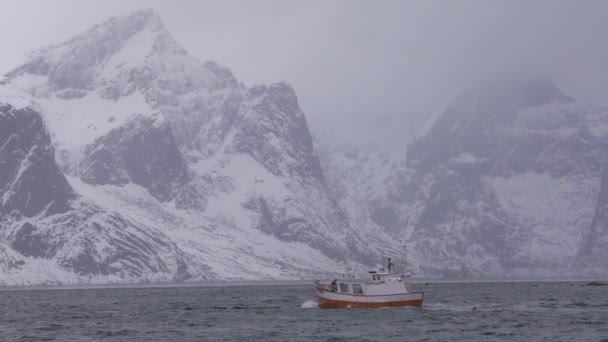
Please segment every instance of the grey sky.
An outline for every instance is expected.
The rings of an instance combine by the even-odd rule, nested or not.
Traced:
[[[565,92],[583,100],[608,101],[608,43],[608,1],[472,1],[260,1],[167,1],[163,0],[99,1],[56,0],[50,1],[4,0],[0,3],[0,45],[2,49],[0,72],[5,72],[20,62],[27,51],[62,41],[111,16],[122,15],[141,8],[154,8],[161,16],[167,28],[190,53],[204,60],[211,59],[230,67],[235,75],[248,85],[286,80],[294,86],[311,125],[320,133],[325,127],[341,136],[352,139],[367,135],[377,137],[384,131],[393,139],[404,131],[408,118],[439,109],[472,82],[504,70],[522,69],[550,75]]]

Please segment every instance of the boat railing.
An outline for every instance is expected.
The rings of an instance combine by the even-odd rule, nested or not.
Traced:
[[[315,288],[320,292],[326,292],[324,291],[332,292],[332,289],[330,285],[326,284],[321,284],[319,280],[315,281]]]

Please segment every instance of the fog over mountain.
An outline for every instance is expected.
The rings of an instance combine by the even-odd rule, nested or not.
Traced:
[[[392,2],[333,2],[327,6],[277,2],[241,3],[185,3],[181,9],[162,2],[84,6],[57,2],[46,16],[80,10],[84,15],[34,38],[25,29],[19,42],[2,32],[3,45],[12,47],[0,67],[7,67],[0,85],[0,285],[75,283],[233,280],[238,279],[310,279],[342,271],[347,264],[361,272],[377,265],[387,256],[399,258],[404,239],[409,244],[411,271],[418,277],[479,278],[591,276],[608,274],[607,178],[608,106],[597,102],[604,99],[606,47],[595,45],[605,24],[597,13],[605,4],[589,2],[575,8],[569,3],[552,2],[483,4],[473,1],[460,4]],[[13,60],[23,42],[35,43],[25,58]],[[13,6],[14,15],[32,9],[28,3]],[[98,15],[120,14],[91,23]],[[188,21],[197,23],[186,31]]]
[[[24,54],[39,47],[57,43],[80,33],[111,16],[119,16],[145,8],[154,8],[163,19],[163,23],[175,38],[192,56],[228,65],[236,77],[248,86],[287,81],[294,87],[314,134],[335,138],[348,143],[379,141],[394,151],[397,144],[407,143],[403,127],[411,124],[410,132],[431,113],[439,113],[463,91],[487,76],[523,69],[550,76],[564,92],[582,101],[608,101],[605,85],[608,81],[608,73],[604,72],[608,51],[603,38],[608,26],[605,16],[608,6],[605,1],[495,1],[471,0],[448,3],[444,1],[410,1],[390,0],[381,2],[358,0],[320,1],[292,1],[262,0],[253,2],[236,0],[218,1],[180,1],[179,5],[167,0],[91,1],[56,0],[51,3],[30,1],[5,1],[0,4],[0,19],[6,29],[0,33],[3,56],[0,60],[0,73],[8,72],[22,63]]]

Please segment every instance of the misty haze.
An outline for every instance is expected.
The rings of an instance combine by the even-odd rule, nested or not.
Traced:
[[[0,114],[0,289],[0,340],[152,341],[245,340],[384,340],[388,338],[419,340],[601,340],[608,335],[608,123],[608,62],[608,1],[272,1],[62,1],[8,1],[1,3]],[[389,306],[391,310],[356,310]]]

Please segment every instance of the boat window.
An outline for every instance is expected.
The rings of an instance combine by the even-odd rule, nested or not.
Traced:
[[[340,283],[340,292],[342,293],[346,293],[350,292],[348,290],[348,284],[346,283]]]
[[[357,294],[361,294],[363,293],[361,284],[352,284],[353,292],[353,293]]]

